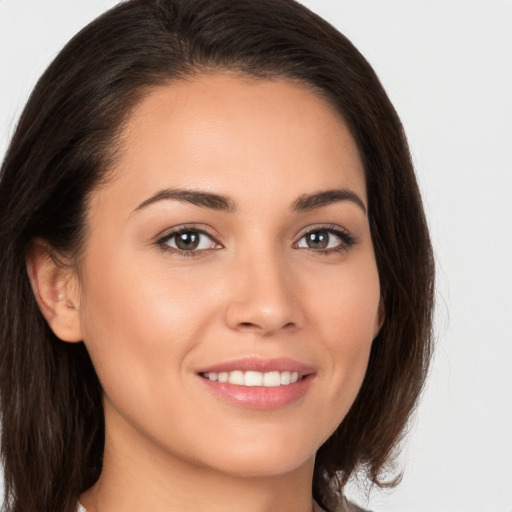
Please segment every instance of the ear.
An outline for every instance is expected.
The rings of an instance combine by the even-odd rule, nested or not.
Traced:
[[[55,335],[62,340],[68,342],[79,342],[83,339],[80,321],[79,308],[80,289],[77,276],[73,269],[61,262],[54,256],[54,252],[47,243],[41,240],[36,240],[29,252],[26,260],[27,270],[35,298],[42,313]]]
[[[373,336],[374,340],[375,338],[379,333],[384,323],[385,319],[385,308],[383,299],[381,296],[379,304],[376,318],[375,323]]]

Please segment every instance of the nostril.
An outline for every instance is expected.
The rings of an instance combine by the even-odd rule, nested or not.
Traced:
[[[242,330],[260,330],[263,328],[262,327],[255,323],[247,322],[242,322],[238,324],[238,328]],[[281,327],[281,329],[290,330],[295,328],[295,323],[293,322],[289,322],[287,323]]]
[[[269,334],[273,332],[282,331],[291,332],[299,327],[301,323],[301,317],[300,308],[286,300],[275,300],[271,301],[268,297],[264,300],[259,296],[255,294],[254,296],[248,296],[246,300],[230,301],[225,311],[225,320],[227,325],[232,329],[242,332],[251,332],[263,334]]]

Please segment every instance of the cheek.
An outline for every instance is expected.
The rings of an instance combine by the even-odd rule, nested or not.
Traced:
[[[87,281],[84,290],[85,299],[81,314],[85,342],[105,391],[115,393],[115,387],[128,386],[135,381],[142,391],[146,388],[149,393],[153,385],[151,377],[157,375],[169,377],[172,372],[178,379],[183,362],[196,345],[211,319],[214,308],[214,301],[198,275],[193,280],[182,273],[172,272],[149,262],[133,259],[127,260],[116,254],[90,262],[87,272]],[[108,261],[117,263],[109,266]]]
[[[354,260],[354,264],[341,269],[333,268],[331,272],[325,273],[322,282],[323,286],[312,287],[309,294],[311,308],[315,311],[314,315],[318,320],[319,326],[325,334],[325,339],[334,346],[339,345],[351,353],[357,354],[361,350],[365,351],[376,335],[380,324],[379,320],[380,286],[378,273],[373,254],[367,251],[362,257]],[[318,278],[317,283],[321,282]]]
[[[378,332],[379,320],[380,287],[377,269],[372,257],[364,264],[351,267],[349,272],[333,272],[325,282],[324,290],[311,291],[309,295],[312,315],[315,319],[314,328],[323,347],[326,363],[323,370],[331,382],[327,389],[325,400],[331,406],[323,410],[328,414],[323,420],[330,425],[330,430],[334,431],[347,413],[357,395],[365,375],[373,340]]]
[[[190,317],[195,316],[197,325],[197,311],[207,306],[210,297],[204,296],[208,289],[196,273],[179,271],[165,267],[165,257],[154,257],[137,254],[133,255],[133,249],[128,259],[118,252],[92,257],[86,270],[87,279],[85,287],[85,304],[84,313],[88,316],[85,320],[88,325],[101,325],[109,331],[128,331],[133,334],[141,334],[153,331],[165,330],[170,337],[175,329],[185,329],[191,326]]]

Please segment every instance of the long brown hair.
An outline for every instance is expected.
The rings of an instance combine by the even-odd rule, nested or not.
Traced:
[[[5,507],[14,512],[72,512],[80,494],[94,483],[101,473],[104,437],[102,390],[84,345],[59,342],[38,310],[27,275],[24,261],[34,239],[44,239],[57,252],[77,255],[82,244],[87,200],[107,174],[116,156],[118,137],[131,110],[152,86],[175,82],[207,70],[224,70],[261,79],[279,77],[304,83],[328,99],[347,124],[359,148],[366,174],[370,223],[385,310],[385,323],[373,344],[368,370],[358,397],[341,425],[317,453],[314,481],[314,497],[325,504],[334,500],[354,470],[364,470],[371,481],[384,486],[386,469],[422,389],[430,360],[434,270],[431,246],[420,197],[402,125],[372,68],[348,39],[322,19],[292,0],[127,0],[99,17],[70,41],[39,80],[22,115],[2,165],[0,180],[0,387],[2,422],[1,450],[5,477]]]

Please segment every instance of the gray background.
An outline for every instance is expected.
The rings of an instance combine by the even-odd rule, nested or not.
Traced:
[[[510,154],[512,147],[512,0],[346,0],[303,0],[305,4],[334,24],[353,41],[375,68],[403,120],[410,141],[434,241],[438,267],[437,349],[432,375],[399,460],[405,473],[402,484],[392,492],[371,491],[368,501],[364,492],[352,485],[349,493],[377,512],[512,512],[512,341],[510,333],[512,270],[512,168]],[[17,118],[34,83],[54,55],[77,30],[116,1],[99,0],[0,0],[0,155],[3,155]]]

